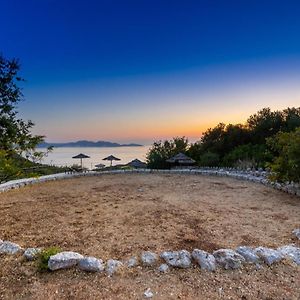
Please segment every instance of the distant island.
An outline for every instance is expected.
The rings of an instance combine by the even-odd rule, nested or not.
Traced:
[[[121,144],[112,142],[104,141],[98,141],[96,142],[83,140],[81,141],[72,142],[62,143],[53,143],[45,142],[41,143],[36,147],[41,148],[47,148],[51,146],[54,147],[141,147],[144,145],[132,143],[126,144]]]

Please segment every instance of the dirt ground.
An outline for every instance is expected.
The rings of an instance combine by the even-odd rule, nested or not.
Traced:
[[[300,244],[290,232],[294,229],[300,227],[300,199],[258,184],[228,178],[208,177],[193,175],[120,174],[64,180],[39,184],[0,194],[0,239],[16,242],[23,247],[43,247],[58,246],[62,249],[76,251],[84,255],[95,256],[104,260],[111,258],[123,260],[147,250],[159,253],[165,250],[192,250],[196,248],[211,251],[221,248],[234,248],[241,245],[276,247],[292,243]],[[153,299],[300,299],[300,268],[287,261],[274,266],[258,269],[254,266],[245,266],[242,270],[231,271],[219,270],[213,273],[205,272],[196,267],[186,270],[172,269],[168,274],[159,274],[155,269],[137,268],[109,278],[104,274],[87,274],[74,269],[44,273],[37,272],[36,262],[25,262],[21,256],[9,256],[1,255],[0,260],[0,299],[143,299],[143,293],[149,287],[154,294]]]

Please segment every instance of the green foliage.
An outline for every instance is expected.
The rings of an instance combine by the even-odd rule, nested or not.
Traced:
[[[244,145],[240,145],[235,148],[230,152],[224,156],[223,163],[226,166],[230,166],[246,168],[251,167],[249,168],[256,167],[254,168],[261,167],[265,167],[265,162],[269,161],[273,158],[267,149],[265,144],[259,145],[246,144]]]
[[[208,151],[200,156],[199,164],[200,166],[213,167],[218,166],[220,163],[220,156],[216,153],[215,153]]]
[[[265,167],[267,163],[271,161],[278,150],[274,149],[270,150],[265,140],[275,135],[279,132],[288,132],[300,126],[300,108],[288,108],[282,111],[272,111],[268,108],[264,108],[253,115],[249,117],[245,125],[237,124],[235,125],[231,124],[227,125],[220,123],[216,126],[207,130],[203,135],[200,141],[191,145],[188,152],[191,157],[197,161],[200,166],[217,166]]]
[[[169,158],[181,152],[186,153],[188,149],[188,140],[184,137],[177,137],[170,140],[165,140],[164,142],[160,141],[154,143],[150,149],[147,154],[146,161],[147,161],[148,167],[155,169],[165,169],[170,167],[170,165],[165,161]]]
[[[275,174],[274,179],[281,181],[291,181],[300,182],[300,127],[294,131],[290,132],[280,132],[267,140],[267,143],[274,152],[277,153],[272,163],[268,164],[268,165]]]
[[[28,161],[30,160],[34,163],[40,162],[43,157],[49,153],[52,149],[48,148],[46,152],[42,152],[36,151],[36,146],[43,141],[43,136],[33,135],[31,131],[34,124],[32,121],[24,121],[18,117],[17,104],[24,99],[19,84],[24,81],[18,75],[20,68],[19,62],[15,59],[9,60],[0,55],[0,147],[1,151],[0,156],[0,182],[11,179],[18,178],[24,176],[23,168],[31,167],[33,165]]]
[[[38,267],[39,271],[47,271],[48,269],[48,263],[50,256],[54,255],[62,251],[61,250],[59,247],[50,247],[45,249],[39,253],[38,258]]]
[[[35,124],[31,121],[25,121],[17,117],[16,105],[23,99],[23,95],[18,84],[24,80],[17,75],[20,69],[20,65],[17,59],[8,60],[0,55],[0,145],[1,149],[10,152],[11,150],[20,154],[25,151],[34,149],[38,143],[43,142],[43,136],[31,135],[30,131]]]

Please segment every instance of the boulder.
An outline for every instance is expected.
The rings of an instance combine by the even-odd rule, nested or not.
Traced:
[[[64,251],[66,252],[61,252],[55,255],[51,256],[50,257],[48,263],[48,268],[53,271],[55,270],[62,269],[70,268],[77,265],[80,259],[84,258],[83,257],[81,254],[74,252],[68,251]]]
[[[39,248],[27,248],[24,252],[24,256],[28,261],[32,261],[36,259],[38,255],[41,251],[41,249]]]
[[[123,265],[121,261],[111,259],[107,261],[106,267],[106,271],[109,277],[110,276],[111,276],[119,270]]]
[[[169,266],[166,264],[161,264],[158,269],[159,272],[164,273],[168,272],[169,270]]]
[[[189,268],[191,265],[191,255],[188,251],[184,250],[179,250],[181,251],[166,251],[161,254],[160,257],[165,260],[167,264],[174,267],[183,268]]]
[[[230,249],[220,249],[214,252],[213,253],[214,258],[215,257],[217,264],[227,270],[228,269],[237,269],[241,267],[242,263],[246,262],[245,261],[244,257],[235,251]]]
[[[158,258],[157,254],[154,253],[149,251],[144,251],[141,256],[141,258],[143,265],[147,266],[151,266],[155,264],[157,262]]]
[[[292,232],[300,241],[300,228],[296,228],[298,229],[294,229]]]
[[[255,252],[266,264],[271,265],[274,263],[279,262],[283,257],[283,255],[277,250],[265,247],[259,247],[254,250]]]
[[[260,262],[260,259],[258,255],[256,254],[254,249],[250,247],[246,246],[241,246],[236,248],[236,252],[240,254],[240,255],[244,257],[245,261],[249,263],[255,263],[255,264]]]
[[[4,242],[0,243],[0,254],[15,254],[21,250],[22,248],[17,244],[12,242],[6,241],[2,241]]]
[[[215,271],[216,267],[216,261],[215,257],[211,254],[205,251],[197,249],[194,249],[192,253],[192,256],[194,260],[198,263],[201,268],[201,269],[209,271]]]
[[[125,262],[127,263],[125,263],[128,268],[132,268],[137,266],[138,265],[138,261],[136,257],[132,257]]]
[[[100,272],[104,271],[104,268],[103,261],[94,257],[85,257],[81,259],[80,259],[78,263],[78,266],[81,270],[89,272]]]
[[[284,246],[277,249],[281,254],[283,256],[286,258],[290,259],[298,265],[300,265],[300,248],[299,248],[294,245],[286,245],[288,246]]]

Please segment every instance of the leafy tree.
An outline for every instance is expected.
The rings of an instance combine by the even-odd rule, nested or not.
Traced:
[[[35,124],[31,121],[25,121],[19,118],[17,114],[16,107],[19,102],[23,100],[23,95],[19,86],[17,85],[23,80],[17,75],[20,69],[20,65],[17,59],[8,60],[1,56],[0,57],[0,148],[9,152],[14,151],[20,154],[26,151],[32,150],[43,140],[43,136],[33,135],[29,132]]]
[[[17,177],[22,174],[22,163],[27,162],[23,158],[24,156],[34,162],[37,162],[52,149],[48,148],[46,152],[39,152],[35,150],[36,146],[43,141],[43,136],[31,134],[31,130],[34,125],[33,121],[25,121],[18,117],[17,104],[24,99],[21,89],[18,85],[24,80],[18,75],[20,68],[19,60],[13,59],[9,60],[0,55],[0,147],[1,151],[0,156],[0,173],[3,174],[2,181]]]
[[[282,181],[291,181],[300,182],[300,126],[295,131],[289,132],[280,132],[273,137],[267,139],[267,143],[278,155],[274,158],[273,162],[268,165],[274,173],[274,179]]]
[[[170,167],[170,164],[166,162],[167,159],[181,152],[186,153],[188,149],[188,140],[184,137],[176,137],[171,140],[160,141],[154,142],[154,143],[147,154],[146,160],[148,165],[148,167],[155,169],[165,169]]]

